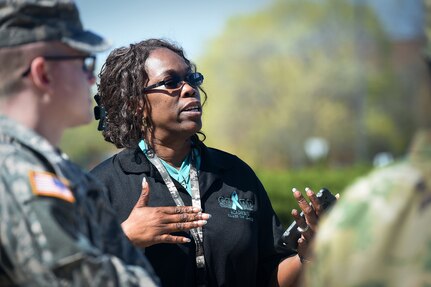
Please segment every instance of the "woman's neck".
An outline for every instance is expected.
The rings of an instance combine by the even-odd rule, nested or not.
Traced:
[[[168,143],[155,140],[152,142],[153,148],[157,156],[166,162],[170,165],[178,169],[180,168],[184,160],[190,152],[192,143],[191,139],[187,139],[186,141],[176,142],[172,142]]]

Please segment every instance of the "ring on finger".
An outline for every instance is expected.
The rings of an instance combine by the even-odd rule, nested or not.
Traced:
[[[180,217],[180,221],[183,222],[187,222],[188,218],[187,214],[183,213],[182,213]]]
[[[183,230],[184,228],[184,224],[182,223],[176,223],[176,228],[179,230]]]
[[[309,225],[307,224],[305,228],[303,228],[299,226],[298,225],[297,229],[300,233],[304,233],[305,232],[309,229]]]

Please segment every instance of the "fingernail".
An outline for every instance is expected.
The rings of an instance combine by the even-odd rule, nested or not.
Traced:
[[[147,183],[146,179],[147,178],[143,177],[142,182],[142,187],[146,187],[145,186]]]
[[[186,243],[192,242],[191,241],[191,239],[187,238],[184,238],[183,242]]]
[[[200,220],[198,221],[199,225],[203,225],[207,224],[207,221],[205,220]]]
[[[197,207],[193,207],[192,211],[193,209],[193,212],[200,212],[203,210],[201,208]]]
[[[211,217],[211,215],[206,213],[202,213],[201,216],[202,219],[210,219]]]
[[[292,191],[293,193],[297,191],[298,190],[294,187],[293,189],[292,187]]]
[[[308,187],[306,187],[305,190],[307,192],[311,189]]]

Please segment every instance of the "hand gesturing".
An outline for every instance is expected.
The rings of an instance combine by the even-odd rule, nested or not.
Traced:
[[[188,230],[205,225],[211,216],[210,214],[202,213],[200,208],[189,206],[147,207],[150,191],[149,186],[144,176],[142,183],[142,189],[141,194],[138,200],[129,216],[121,225],[126,235],[133,244],[139,247],[146,247],[160,243],[187,243],[191,240],[186,237],[170,235],[175,232]]]

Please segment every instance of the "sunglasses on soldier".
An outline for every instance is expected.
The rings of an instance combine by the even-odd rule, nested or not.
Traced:
[[[58,56],[43,56],[44,59],[48,61],[59,61],[76,60],[80,59],[83,60],[83,64],[82,69],[85,73],[89,73],[93,74],[95,69],[96,60],[96,56],[94,55],[60,55]],[[31,64],[26,71],[22,73],[22,77],[24,77],[28,76],[31,70]]]

